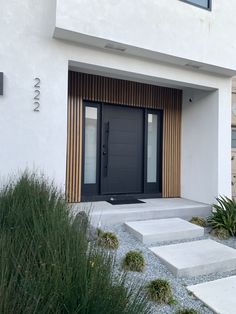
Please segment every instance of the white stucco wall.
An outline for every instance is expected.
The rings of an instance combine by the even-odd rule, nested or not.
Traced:
[[[230,153],[230,108],[228,105],[230,101],[230,81],[227,86],[225,86],[226,93],[221,90],[212,91],[212,92],[188,90],[184,90],[182,118],[182,159],[181,168],[182,178],[181,185],[182,197],[211,204],[219,194],[231,196],[231,183],[228,175],[231,168],[229,151]]]
[[[161,63],[143,58],[122,54],[116,54],[112,52],[58,40],[52,38],[55,25],[56,1],[39,0],[9,1],[0,0],[1,13],[0,20],[0,71],[4,72],[4,96],[0,96],[0,176],[6,176],[10,173],[28,167],[42,170],[60,186],[64,188],[66,165],[67,109],[67,76],[69,63],[78,69],[128,79],[157,84],[208,91],[218,90],[218,97],[208,96],[192,111],[186,111],[186,103],[183,109],[183,130],[190,133],[194,139],[197,135],[188,131],[195,121],[193,111],[200,111],[197,115],[201,118],[203,125],[202,129],[207,130],[205,124],[209,114],[213,114],[214,120],[209,139],[217,143],[217,152],[214,146],[217,162],[211,163],[210,171],[214,178],[212,186],[207,186],[203,194],[192,192],[192,172],[187,172],[191,167],[191,163],[187,164],[186,145],[182,145],[182,164],[186,162],[182,172],[182,180],[183,196],[202,201],[210,200],[218,193],[228,194],[230,188],[228,183],[230,179],[230,159],[228,159],[228,143],[231,139],[228,133],[228,78],[169,64]],[[41,107],[38,113],[33,112],[34,77],[41,77]],[[206,160],[200,156],[203,167],[198,179],[205,182],[208,177]],[[183,144],[192,141],[190,136],[184,139]],[[204,119],[204,110],[206,110],[206,116]],[[188,123],[187,119],[194,119]],[[213,107],[213,98],[215,102]]]
[[[55,178],[57,183],[62,186],[65,178],[66,126],[66,115],[67,109],[66,102],[67,92],[66,88],[67,84],[68,60],[60,49],[60,45],[51,40],[55,16],[55,1],[8,1],[0,0],[1,11],[0,16],[0,71],[4,72],[4,96],[0,97],[0,175],[4,177],[13,172],[29,167],[44,171],[48,176]],[[39,113],[33,112],[34,82],[34,77],[39,77],[41,81],[41,107]]]
[[[98,38],[103,46],[107,43],[114,42],[126,46],[128,52],[137,53],[137,48],[147,50],[152,52],[155,57],[155,52],[217,66],[232,69],[236,69],[236,60],[235,55],[236,43],[232,39],[235,35],[236,23],[235,14],[236,8],[236,4],[235,0],[213,0],[212,11],[205,10],[178,0],[128,0],[130,1],[122,0],[118,1],[112,0],[92,0],[88,1],[80,0],[57,0],[57,5],[56,28],[69,31],[68,38],[76,38],[76,33],[78,33],[77,41],[86,41],[85,34],[90,44],[89,35],[99,45]],[[182,65],[187,63],[183,60]],[[136,51],[131,48],[135,47]]]

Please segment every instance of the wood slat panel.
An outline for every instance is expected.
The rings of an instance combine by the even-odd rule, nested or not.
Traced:
[[[68,84],[68,100],[67,155],[66,180],[66,191],[68,202],[80,202],[81,198],[82,156],[82,133],[83,129],[82,120],[82,105],[84,100],[105,102],[122,105],[129,106],[158,109],[163,109],[163,144],[162,197],[180,197],[180,171],[181,137],[181,119],[182,97],[182,91],[180,90],[151,85],[99,76],[69,71]]]

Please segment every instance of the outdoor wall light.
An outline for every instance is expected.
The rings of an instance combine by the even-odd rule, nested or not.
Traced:
[[[0,72],[0,95],[3,95],[3,72]]]
[[[191,63],[187,63],[186,65],[185,63],[185,66],[194,70],[198,70],[202,67],[200,65]]]
[[[113,44],[114,43],[107,43],[104,47],[104,48],[112,50],[115,50],[121,52],[125,52],[126,50],[126,48],[122,46]]]

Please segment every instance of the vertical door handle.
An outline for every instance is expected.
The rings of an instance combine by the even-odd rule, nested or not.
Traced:
[[[109,121],[105,123],[104,124],[104,132],[105,130],[104,139],[105,139],[103,147],[103,154],[104,172],[104,176],[108,176],[109,157],[109,136],[110,128]]]

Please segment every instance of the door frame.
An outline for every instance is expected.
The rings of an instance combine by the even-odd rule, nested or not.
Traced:
[[[115,197],[117,199],[121,199],[133,197],[138,198],[158,198],[162,197],[162,160],[163,138],[163,109],[150,109],[142,107],[125,106],[131,108],[138,108],[143,110],[143,162],[142,169],[143,176],[142,193],[136,194],[101,194],[101,174],[102,168],[101,161],[102,143],[101,139],[102,133],[102,118],[103,104],[114,106],[118,106],[125,107],[123,105],[117,104],[101,101],[102,102],[84,100],[82,107],[82,121],[83,125],[82,136],[82,156],[81,193],[81,201],[93,201],[110,200],[111,197]],[[97,108],[97,130],[96,173],[96,184],[84,184],[84,176],[85,154],[85,110],[86,106],[90,107]],[[157,143],[157,178],[160,178],[157,183],[147,183],[147,156],[148,124],[148,113],[157,114],[159,118],[158,131],[157,141],[159,137],[159,143]]]

